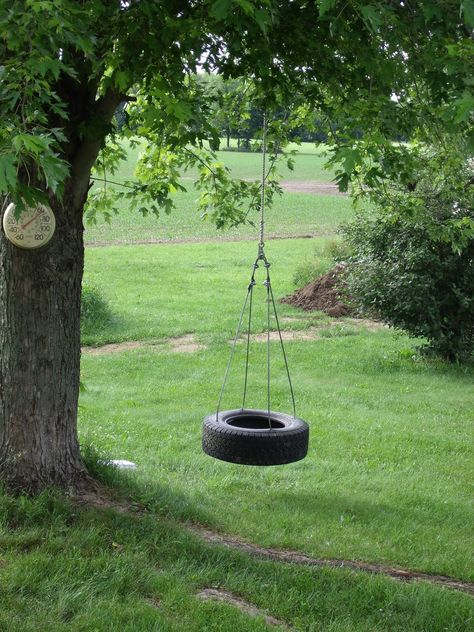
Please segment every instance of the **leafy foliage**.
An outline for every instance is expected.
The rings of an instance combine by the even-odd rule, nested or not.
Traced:
[[[371,213],[361,213],[344,231],[354,251],[349,281],[351,294],[366,309],[382,317],[386,322],[415,336],[426,338],[433,351],[449,360],[463,360],[474,354],[474,198],[471,166],[444,154],[427,156],[418,171],[418,179],[410,191],[400,187],[390,189]]]
[[[275,113],[291,105],[292,111],[303,103],[310,109],[318,108],[328,132],[344,128],[335,138],[334,159],[342,165],[338,183],[345,189],[365,159],[379,161],[384,141],[395,133],[413,134],[423,121],[442,120],[444,125],[468,130],[473,105],[472,84],[472,1],[452,2],[387,3],[381,0],[345,2],[326,0],[317,3],[240,0],[204,0],[197,2],[93,2],[79,3],[68,0],[0,0],[0,93],[0,190],[20,206],[53,195],[62,197],[65,183],[72,184],[90,170],[106,137],[115,134],[111,119],[115,107],[128,102],[129,127],[123,132],[178,154],[186,147],[200,148],[206,140],[216,150],[218,125],[230,126],[233,112],[248,118],[252,116],[241,77],[252,76],[256,107]],[[144,194],[136,210],[170,210],[167,177],[171,177],[170,187],[177,187],[173,172],[157,174],[158,184],[147,192],[140,184],[128,186],[128,197]],[[237,214],[229,198],[250,195],[243,184],[224,182],[220,173],[221,195],[211,194],[224,208],[216,217],[220,224],[228,212],[232,224]],[[230,90],[218,88],[213,99],[206,98],[206,89],[193,79],[198,69],[233,80]],[[114,206],[105,199],[94,199],[96,207],[110,213]],[[379,168],[364,171],[369,183],[382,176]],[[210,124],[217,96],[222,121]],[[186,160],[177,160],[173,167],[185,166]]]

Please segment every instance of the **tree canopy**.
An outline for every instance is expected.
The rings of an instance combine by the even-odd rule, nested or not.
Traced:
[[[161,0],[0,0],[0,215],[12,201],[18,213],[40,202],[50,205],[56,216],[56,234],[46,246],[35,251],[22,251],[0,235],[0,474],[12,486],[36,490],[49,484],[74,485],[85,477],[76,431],[80,354],[80,299],[83,262],[83,215],[92,182],[91,171],[98,162],[112,169],[122,155],[113,114],[126,103],[129,122],[121,131],[147,147],[141,167],[141,181],[132,184],[125,194],[140,211],[171,210],[170,191],[179,186],[178,174],[183,165],[202,164],[198,184],[203,190],[202,207],[220,225],[242,221],[245,215],[237,204],[244,198],[257,205],[255,185],[232,181],[222,165],[212,165],[212,152],[219,144],[218,134],[210,119],[211,101],[196,79],[199,72],[220,74],[227,79],[243,78],[251,83],[256,105],[271,114],[284,107],[297,122],[317,108],[331,136],[340,186],[345,189],[352,178],[363,178],[371,188],[396,175],[402,154],[392,142],[394,131],[426,141],[440,129],[456,132],[461,151],[467,154],[472,146],[474,0]],[[270,145],[280,143],[286,132],[276,116],[269,131]]]
[[[426,123],[457,127],[469,124],[474,102],[472,87],[474,10],[472,0],[372,2],[327,0],[286,2],[238,0],[210,0],[199,2],[116,1],[30,0],[0,3],[1,117],[0,191],[19,204],[44,197],[46,189],[57,192],[69,175],[84,176],[84,186],[88,186],[88,172],[111,127],[111,115],[119,103],[134,98],[141,106],[136,108],[135,132],[141,136],[163,139],[174,149],[208,139],[217,144],[216,130],[208,123],[209,105],[202,90],[189,84],[198,69],[231,77],[251,77],[266,108],[293,103],[296,89],[301,100],[320,110],[328,122],[344,120],[347,138],[340,138],[337,158],[343,165],[342,186],[363,155],[381,151],[385,140],[400,132],[408,136]],[[354,152],[351,143],[351,130],[364,130],[364,140]]]

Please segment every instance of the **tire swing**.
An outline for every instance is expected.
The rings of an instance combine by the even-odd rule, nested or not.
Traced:
[[[203,423],[202,448],[207,455],[228,462],[246,465],[266,466],[286,464],[300,460],[306,456],[308,448],[309,428],[306,422],[296,417],[295,399],[269,274],[270,265],[264,251],[265,164],[266,156],[266,123],[264,117],[263,128],[263,163],[261,189],[261,208],[260,235],[257,257],[253,265],[253,270],[239,321],[221,389],[216,412],[205,417]],[[250,409],[245,406],[247,394],[253,290],[256,284],[255,274],[261,262],[267,271],[265,280],[267,308],[267,409]],[[293,415],[271,411],[270,366],[270,306],[272,306],[290,390],[293,408]],[[247,306],[248,306],[248,319],[245,369],[242,405],[239,409],[221,411],[220,407]]]

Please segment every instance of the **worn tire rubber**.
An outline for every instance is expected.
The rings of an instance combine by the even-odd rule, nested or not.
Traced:
[[[251,409],[224,410],[204,417],[203,426],[202,447],[205,453],[217,459],[238,464],[262,466],[285,464],[301,460],[306,456],[308,448],[309,428],[306,422],[287,414],[270,411],[271,424],[278,427],[265,427],[268,423],[268,411]],[[253,424],[260,427],[248,427]]]

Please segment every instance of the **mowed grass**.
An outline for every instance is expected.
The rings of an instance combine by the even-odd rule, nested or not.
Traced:
[[[256,254],[255,241],[210,242],[87,248],[85,278],[107,300],[112,316],[100,329],[90,328],[82,342],[91,345],[137,341],[138,348],[111,353],[83,354],[79,428],[85,458],[92,473],[132,503],[128,512],[82,508],[54,491],[36,498],[0,496],[0,631],[11,632],[75,631],[250,632],[288,628],[301,632],[465,632],[474,626],[473,596],[419,582],[408,584],[361,572],[269,562],[201,541],[186,528],[196,523],[263,545],[297,550],[318,557],[375,562],[473,581],[473,476],[474,366],[458,367],[423,359],[412,340],[382,328],[370,331],[344,318],[336,323],[322,313],[305,314],[286,305],[278,305],[282,328],[305,331],[315,326],[319,335],[313,340],[286,343],[299,414],[312,429],[307,459],[287,466],[259,468],[227,464],[203,455],[200,445],[202,416],[215,410],[232,339]],[[270,240],[266,248],[277,299],[293,290],[293,278],[300,266],[316,257],[324,265],[325,236],[316,239]],[[260,617],[242,613],[230,604],[200,601],[195,595],[203,588],[218,588],[235,594],[286,624],[272,628]],[[266,406],[265,343],[252,343],[249,406]],[[119,223],[96,233],[102,241],[156,238],[154,225],[139,232],[142,220],[123,213]],[[291,403],[279,346],[272,342],[272,409],[291,412]],[[222,407],[240,407],[242,392],[244,345],[239,343]],[[169,219],[169,239],[210,239],[215,233],[202,233],[190,202],[188,219],[180,226],[177,212]],[[281,215],[281,226],[287,218],[288,234],[309,233],[314,207],[298,219],[293,207]],[[258,269],[253,332],[265,329],[264,270]],[[172,352],[173,339],[188,335],[202,346],[200,350]],[[105,460],[122,458],[136,462],[138,470],[124,473],[104,464]],[[335,232],[337,209],[329,212],[327,232]]]
[[[358,559],[472,579],[471,495],[472,461],[469,457],[473,409],[472,370],[421,361],[409,340],[386,331],[365,332],[344,321],[334,329],[324,317],[302,315],[281,305],[284,328],[303,329],[314,323],[323,324],[320,340],[286,344],[297,398],[297,411],[311,426],[310,452],[305,460],[288,466],[265,468],[240,467],[207,458],[200,450],[201,417],[215,408],[232,335],[255,251],[254,243],[240,243],[113,247],[87,250],[86,272],[109,298],[117,320],[108,333],[109,340],[122,340],[128,331],[147,340],[193,332],[208,349],[193,353],[171,353],[167,344],[106,355],[83,355],[83,378],[86,388],[80,400],[80,435],[91,470],[130,499],[146,506],[146,513],[84,510],[58,495],[48,493],[37,499],[0,497],[0,629],[7,632],[79,630],[261,632],[270,628],[262,618],[242,613],[229,604],[199,601],[195,594],[204,587],[228,590],[300,632],[466,632],[474,619],[473,597],[423,583],[405,584],[383,577],[342,569],[311,568],[265,561],[202,542],[186,530],[186,523],[198,523],[265,545],[287,547],[322,557]],[[271,241],[267,248],[277,297],[291,290],[293,271],[301,259],[321,250],[324,240]],[[272,396],[275,409],[289,410],[289,397],[278,347],[272,344],[273,368]],[[252,346],[251,405],[262,405],[265,389],[263,344]],[[240,344],[224,406],[240,405],[243,348]],[[97,462],[97,458],[124,458],[137,462],[138,470],[127,475]],[[255,329],[262,329],[261,284]],[[289,323],[284,316],[304,316]]]
[[[322,327],[320,340],[286,343],[297,398],[299,414],[311,424],[311,448],[307,460],[281,468],[247,468],[222,463],[204,456],[200,449],[201,417],[215,409],[232,337],[246,289],[253,252],[253,244],[231,243],[106,248],[88,250],[86,270],[107,292],[128,336],[146,341],[192,333],[207,349],[194,353],[171,353],[167,344],[111,355],[83,356],[83,378],[88,390],[81,398],[81,433],[85,442],[90,442],[112,457],[130,459],[140,465],[137,477],[148,501],[155,510],[182,520],[195,520],[265,545],[294,548],[317,556],[375,561],[467,579],[473,577],[472,561],[465,552],[472,549],[472,428],[474,404],[473,367],[461,368],[422,360],[410,340],[386,330],[368,331],[343,321],[337,328]],[[268,246],[275,292],[278,297],[290,290],[293,270],[301,258],[321,248],[325,240],[272,241]],[[265,407],[265,345],[256,343],[252,346],[249,405]],[[272,407],[278,410],[292,409],[278,345],[272,344],[273,356]],[[240,407],[244,345],[240,345],[223,407]],[[295,309],[281,305],[280,314],[285,328],[305,328],[318,322],[317,314],[288,322],[285,318],[298,315]],[[256,294],[255,331],[263,329],[264,295]],[[123,340],[120,328],[110,333],[110,339]]]
[[[249,222],[235,228],[217,232],[213,223],[201,219],[197,201],[200,193],[194,189],[192,178],[194,174],[191,170],[182,182],[188,191],[172,194],[177,209],[170,215],[162,214],[158,217],[151,215],[143,217],[123,204],[109,224],[102,216],[97,216],[96,223],[86,225],[85,238],[87,243],[132,243],[138,241],[159,241],[256,238],[259,216],[248,214]],[[353,211],[350,200],[342,196],[308,194],[284,191],[282,196],[277,196],[272,207],[267,212],[266,233],[269,238],[277,236],[284,237],[307,235],[333,234],[341,223],[351,218]],[[280,171],[284,180],[303,181],[312,180],[324,183],[330,182],[334,174],[324,169],[324,150],[305,143],[295,158],[295,171],[289,171],[283,164]],[[217,158],[228,165],[235,177],[259,180],[261,172],[261,154],[220,151]],[[135,148],[128,151],[128,160],[121,165],[118,172],[112,179],[120,183],[133,178],[133,173],[140,149]]]
[[[423,584],[407,585],[385,578],[344,570],[308,568],[262,561],[218,547],[205,545],[172,519],[151,513],[137,517],[112,511],[85,511],[52,494],[45,494],[37,500],[16,500],[0,495],[1,596],[0,629],[5,632],[124,631],[129,632],[264,632],[289,629],[281,626],[270,627],[263,620],[263,613],[270,614],[299,632],[405,632],[413,630],[436,632],[466,632],[473,618],[473,600],[470,596]],[[195,596],[201,589],[210,587],[230,591],[260,608],[262,615],[257,617],[242,613],[229,604],[201,601]],[[160,496],[159,485],[155,483],[155,495]]]
[[[299,145],[293,143],[289,145],[289,150],[296,152],[291,158],[294,163],[294,169],[289,169],[284,158],[278,160],[277,169],[279,174],[284,180],[301,181],[315,181],[323,183],[331,183],[334,176],[334,171],[325,167],[328,158],[327,149],[323,144],[318,146],[311,143],[303,143]],[[262,171],[262,153],[252,152],[226,151],[222,143],[222,149],[216,152],[217,161],[224,163],[231,171],[232,175],[237,178],[260,180]],[[133,179],[135,166],[143,147],[141,146],[131,148],[127,140],[123,142],[127,148],[128,159],[120,164],[116,174],[110,178],[119,182]],[[188,170],[185,175],[192,178],[197,174],[197,170]],[[267,157],[267,162],[272,157]]]
[[[114,317],[111,326],[104,330],[91,333],[82,341],[86,344],[99,344],[128,340],[160,339],[179,336],[192,332],[208,343],[211,339],[226,340],[235,328],[257,254],[257,245],[253,242],[210,243],[125,246],[112,246],[105,248],[91,248],[86,251],[85,279],[100,290],[110,306]],[[293,291],[292,275],[297,263],[321,251],[326,239],[301,239],[297,240],[276,240],[267,244],[266,252],[270,262],[275,295],[281,297]],[[262,302],[256,308],[256,325],[260,323],[260,331],[265,324],[262,318],[264,307]],[[264,267],[257,272],[259,292],[263,294]],[[295,309],[281,305],[281,316],[297,314]],[[313,318],[309,315],[303,326],[299,321],[291,324],[292,328],[305,326]]]

